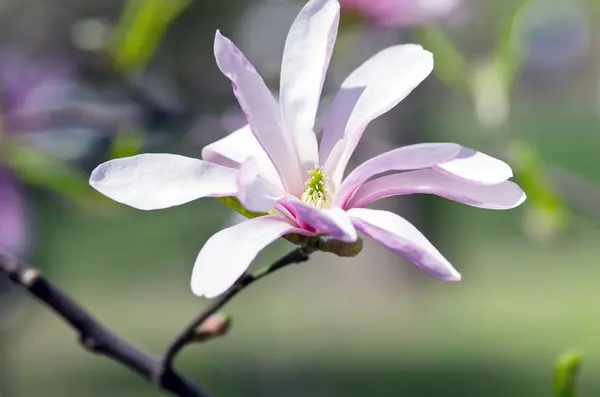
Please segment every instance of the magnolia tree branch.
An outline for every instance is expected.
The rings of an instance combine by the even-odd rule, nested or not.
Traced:
[[[79,339],[83,347],[92,353],[103,355],[127,367],[145,379],[151,382],[161,366],[161,360],[145,352],[135,345],[124,339],[102,325],[70,297],[50,282],[36,270],[30,268],[13,258],[0,254],[0,272],[4,273],[15,283],[20,285],[31,295],[47,306],[73,328],[79,335]],[[163,373],[159,387],[177,396],[184,397],[211,397],[211,395],[200,387],[175,371],[169,369]]]
[[[187,325],[176,337],[165,351],[162,360],[162,371],[156,374],[159,377],[155,380],[159,383],[162,377],[173,371],[173,362],[179,352],[188,344],[197,340],[199,336],[204,339],[202,326],[212,319],[218,311],[239,293],[251,284],[272,273],[289,265],[301,263],[307,261],[311,253],[317,250],[317,244],[299,247],[281,258],[277,261],[253,274],[248,273],[244,275],[228,290],[211,304]],[[222,317],[216,321],[216,327],[209,331],[220,333],[224,327],[226,328],[228,323],[226,319]],[[218,320],[221,320],[220,325]]]
[[[45,278],[41,273],[10,257],[0,253],[0,272],[4,273],[13,282],[21,286],[31,295],[47,306],[75,330],[83,347],[92,353],[103,355],[127,367],[159,388],[181,397],[212,397],[205,390],[179,374],[173,367],[174,358],[190,342],[200,342],[225,333],[229,323],[227,319],[217,314],[219,310],[245,288],[264,277],[286,266],[307,261],[311,253],[323,247],[328,248],[327,244],[320,244],[317,239],[289,253],[272,264],[253,274],[245,274],[227,291],[212,303],[182,330],[168,347],[162,357],[154,357],[105,327],[94,318],[73,299]]]

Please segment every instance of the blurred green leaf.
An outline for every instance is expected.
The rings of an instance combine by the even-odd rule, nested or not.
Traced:
[[[563,207],[560,199],[556,193],[549,179],[545,176],[543,160],[535,148],[520,142],[513,142],[508,149],[508,153],[511,163],[517,171],[518,178],[520,183],[528,194],[528,198],[539,202],[545,207],[555,210],[558,210]]]
[[[458,89],[465,89],[470,72],[468,62],[450,40],[443,30],[437,27],[430,26],[422,28],[417,31],[417,41],[426,49],[432,52],[436,59],[436,66],[434,71],[439,78],[448,86]]]
[[[110,149],[110,158],[122,158],[136,155],[140,153],[144,142],[144,137],[142,132],[124,129],[120,129],[117,133]]]
[[[525,0],[515,11],[502,26],[495,50],[493,56],[493,62],[494,66],[501,77],[507,91],[511,90],[521,70],[524,53],[523,49],[518,38],[520,23],[524,15],[529,11],[530,7],[534,4],[535,0]]]
[[[508,119],[510,112],[510,101],[509,94],[503,81],[502,77],[493,63],[489,61],[474,66],[471,71],[469,80],[469,84],[477,118],[481,124],[490,129],[496,129],[505,124]]]
[[[109,201],[89,187],[87,175],[77,170],[60,160],[29,147],[19,142],[11,141],[10,148],[5,151],[3,158],[19,178],[30,184],[49,189],[70,199],[77,204],[87,208],[95,207],[99,204],[103,204]]]
[[[515,180],[527,194],[527,207],[529,211],[525,227],[530,234],[539,239],[549,239],[555,236],[559,230],[563,229],[568,220],[568,212],[550,179],[546,174],[543,160],[536,149],[521,142],[516,141],[511,143],[507,152],[508,157],[516,172]]]
[[[121,72],[127,73],[144,68],[155,52],[164,34],[172,22],[191,4],[193,0],[128,0],[122,13],[111,43],[111,50],[117,66]]]
[[[569,351],[562,354],[558,359],[555,368],[554,391],[554,397],[577,397],[578,394],[576,385],[577,377],[581,366],[582,358],[580,353],[576,351]]]

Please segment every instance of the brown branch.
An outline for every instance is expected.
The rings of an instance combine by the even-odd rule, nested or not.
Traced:
[[[186,345],[194,340],[200,327],[241,291],[253,283],[266,276],[280,269],[292,264],[302,263],[308,260],[311,253],[317,250],[319,240],[315,240],[313,244],[295,249],[269,266],[255,273],[243,275],[233,286],[217,299],[212,302],[209,306],[188,324],[175,338],[165,351],[162,360],[162,370],[156,374],[156,382],[159,383],[165,375],[173,371],[173,362],[177,355]]]
[[[82,346],[92,353],[103,355],[131,369],[146,380],[153,381],[156,373],[161,373],[160,382],[157,386],[177,396],[184,397],[211,397],[211,395],[200,387],[169,368],[164,371],[161,359],[148,354],[135,345],[124,339],[102,325],[75,301],[50,282],[36,270],[30,268],[17,260],[0,253],[0,272],[4,273],[15,283],[20,285],[30,294],[47,306],[79,333],[79,338]]]

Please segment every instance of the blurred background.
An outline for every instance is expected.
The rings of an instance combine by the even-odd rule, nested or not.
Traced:
[[[177,364],[219,397],[286,396],[336,397],[371,396],[551,396],[553,362],[561,351],[575,346],[586,354],[581,381],[582,396],[600,395],[600,316],[595,303],[599,301],[600,147],[600,4],[593,0],[342,0],[343,15],[338,40],[325,88],[324,110],[343,78],[364,60],[387,45],[417,41],[435,54],[436,72],[396,108],[370,125],[353,159],[355,163],[399,145],[431,141],[454,141],[508,160],[529,197],[524,206],[508,212],[484,211],[434,197],[418,196],[386,199],[377,207],[394,210],[419,226],[464,275],[461,284],[448,284],[428,276],[368,239],[360,257],[350,260],[317,253],[309,263],[284,270],[251,288],[225,309],[235,319],[230,335],[208,344],[188,347]],[[191,295],[189,280],[194,259],[209,235],[237,220],[223,204],[207,199],[163,211],[141,212],[110,202],[87,185],[88,173],[103,160],[145,152],[167,152],[199,157],[201,148],[244,123],[228,82],[218,71],[211,51],[215,29],[220,29],[240,46],[272,88],[276,89],[285,35],[303,0],[0,0],[0,248],[39,268],[111,328],[156,353],[208,302]],[[5,396],[159,396],[151,386],[109,360],[91,356],[76,344],[76,335],[48,311],[2,280],[0,287],[0,395]],[[267,263],[293,247],[283,240],[263,252],[255,263]]]

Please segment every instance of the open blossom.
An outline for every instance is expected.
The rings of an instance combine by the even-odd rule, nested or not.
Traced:
[[[373,238],[389,249],[443,280],[458,281],[461,276],[433,245],[408,221],[394,213],[364,208],[375,201],[390,196],[419,193],[432,194],[472,206],[490,209],[511,209],[525,201],[525,193],[508,178],[512,177],[511,168],[502,161],[453,143],[426,143],[402,147],[377,156],[357,167],[344,178],[346,166],[362,135],[370,122],[395,106],[429,75],[433,68],[433,55],[418,45],[398,45],[383,50],[365,62],[346,79],[332,104],[319,145],[313,128],[324,79],[336,37],[339,18],[338,0],[311,0],[302,10],[290,30],[285,46],[282,65],[279,104],[273,97],[263,80],[237,47],[217,31],[215,42],[215,55],[219,69],[231,80],[235,94],[249,124],[203,149],[202,160],[167,154],[147,154],[110,161],[99,166],[91,175],[90,184],[104,194],[118,201],[140,209],[150,210],[179,205],[201,197],[236,196],[247,210],[270,213],[220,231],[210,238],[197,257],[192,276],[192,290],[198,296],[214,297],[226,291],[247,269],[260,250],[281,236],[293,233],[309,236],[324,236],[346,242],[357,241],[359,231]]]
[[[458,9],[463,0],[340,0],[342,7],[353,10],[382,25],[393,26],[407,26],[425,23],[434,20],[442,19],[451,15]]]

